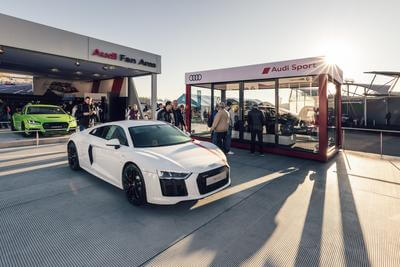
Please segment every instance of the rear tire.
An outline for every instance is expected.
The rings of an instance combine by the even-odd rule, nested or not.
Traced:
[[[80,170],[80,166],[79,162],[78,153],[75,144],[72,142],[70,142],[67,147],[68,153],[68,162],[71,169],[75,171]]]
[[[131,163],[128,163],[125,167],[122,174],[122,184],[127,198],[130,203],[134,205],[139,206],[147,203],[145,185],[142,173],[138,167]]]

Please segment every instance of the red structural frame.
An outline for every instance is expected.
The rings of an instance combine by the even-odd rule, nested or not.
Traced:
[[[312,153],[278,147],[274,147],[264,146],[264,152],[301,158],[310,159],[325,162],[335,156],[341,147],[342,143],[341,114],[341,88],[340,84],[327,74],[320,74],[319,77],[319,153]],[[336,136],[337,140],[335,148],[328,149],[328,99],[327,90],[328,80],[336,84],[336,99],[335,103],[336,121]],[[191,85],[186,83],[186,123],[188,131],[191,132]],[[250,149],[250,144],[239,142],[233,139],[231,145],[233,147],[244,149]],[[207,141],[210,141],[210,138],[198,136],[191,136],[195,139]]]

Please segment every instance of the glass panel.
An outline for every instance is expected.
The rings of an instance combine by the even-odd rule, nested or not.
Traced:
[[[223,84],[215,84],[214,87],[216,90],[227,90],[225,91],[234,90],[239,90],[239,83],[225,83]]]
[[[329,81],[328,84],[327,90],[328,100],[328,148],[335,147],[337,142],[336,129],[336,123],[337,119],[336,114],[336,86],[333,82]]]
[[[210,137],[210,133],[208,125],[208,120],[211,114],[211,89],[203,88],[192,86],[191,91],[191,100],[192,98],[191,107],[191,129],[193,135],[199,135],[206,136]],[[214,106],[221,101],[221,90],[214,90]]]
[[[318,77],[307,76],[305,77],[299,77],[279,79],[279,104],[278,137],[278,144],[284,146],[303,151],[318,153],[319,149],[319,104],[318,81]]]
[[[253,108],[254,104],[257,104],[259,109],[264,113],[266,127],[262,127],[263,138],[263,142],[268,144],[274,144],[275,142],[275,81],[259,81],[257,82],[250,82],[244,83],[244,134],[243,136],[244,140],[251,141],[251,136],[248,118],[249,111]]]
[[[240,126],[239,119],[240,121],[239,114],[240,107],[239,102],[239,90],[233,89],[234,90],[230,90],[226,91],[226,101],[227,105],[230,101],[231,105],[231,109],[229,111],[232,116],[233,114],[233,118],[232,120],[233,124],[232,135],[232,139],[239,139],[239,134]]]

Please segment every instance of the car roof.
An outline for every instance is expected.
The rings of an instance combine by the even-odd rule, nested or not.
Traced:
[[[128,128],[131,127],[139,126],[154,125],[162,125],[167,123],[162,121],[148,120],[123,120],[121,121],[117,121],[104,123],[98,126],[117,125]]]

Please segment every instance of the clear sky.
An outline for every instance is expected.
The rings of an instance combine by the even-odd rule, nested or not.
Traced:
[[[400,0],[338,0],[334,1],[316,0],[279,1],[271,0],[179,0],[115,0],[109,1],[57,0],[1,0],[0,12],[21,18],[158,54],[162,55],[162,73],[158,79],[159,97],[174,99],[184,92],[184,72],[253,64],[314,56],[327,55],[334,58],[337,63],[344,71],[345,78],[352,78],[360,82],[369,82],[372,77],[362,72],[372,70],[387,70],[400,71]],[[150,78],[141,78],[136,82],[140,96],[150,96]]]

